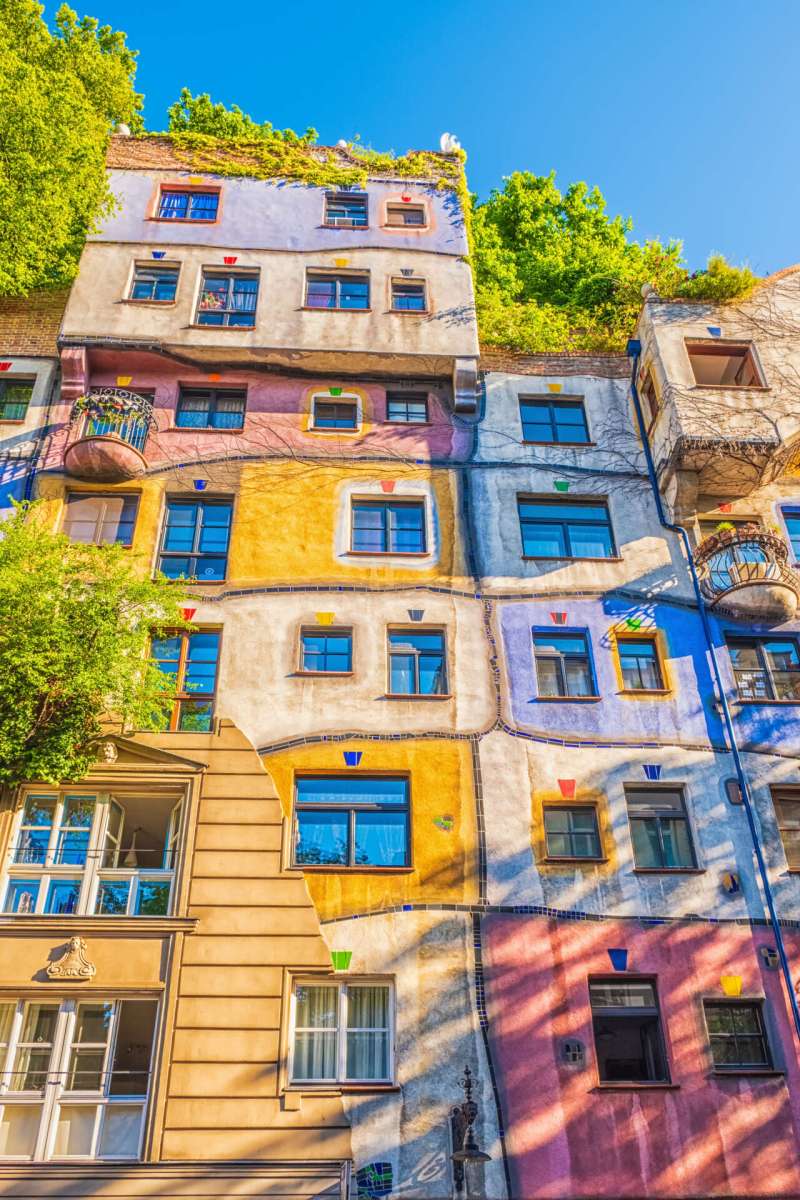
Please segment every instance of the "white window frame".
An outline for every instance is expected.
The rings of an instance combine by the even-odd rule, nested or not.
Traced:
[[[171,914],[174,901],[177,859],[182,827],[183,798],[177,800],[171,811],[161,868],[131,867],[103,867],[103,858],[108,850],[107,837],[112,807],[120,801],[111,793],[70,788],[49,790],[30,788],[25,791],[14,819],[3,873],[0,916],[15,918],[36,915],[72,917],[91,916],[148,918],[136,911],[141,884],[152,882],[170,883],[166,916]],[[16,862],[27,801],[32,797],[55,798],[56,802],[49,840],[43,863]],[[95,806],[84,864],[56,862],[66,801],[73,798],[94,800]],[[79,897],[74,912],[69,914],[45,913],[47,899],[52,882],[80,879]],[[122,881],[129,882],[127,906],[125,914],[103,914],[95,912],[101,883]],[[37,880],[39,885],[34,909],[24,912],[6,911],[11,885],[16,881]]]
[[[311,395],[309,414],[308,431],[321,436],[351,437],[362,432],[363,422],[363,405],[361,396],[355,393],[343,393],[338,396],[333,396],[326,392],[316,392]],[[337,404],[342,403],[355,405],[356,421],[354,428],[321,428],[316,425],[316,407],[317,401],[324,403]]]
[[[290,1006],[288,1068],[288,1087],[295,1089],[356,1086],[362,1088],[371,1086],[384,1087],[394,1084],[396,1071],[395,1052],[396,1005],[394,980],[384,977],[351,977],[316,976],[292,978]],[[318,987],[339,988],[336,1033],[336,1054],[337,1072],[335,1077],[312,1079],[296,1078],[294,1072],[294,1060],[297,1006],[297,987]],[[388,991],[388,1045],[387,1054],[389,1069],[387,1077],[380,1079],[348,1078],[346,1072],[347,1050],[347,991],[359,987],[385,987]],[[301,1030],[314,1028],[302,1026]]]
[[[0,1053],[0,1112],[6,1104],[17,1107],[37,1107],[41,1112],[32,1156],[0,1155],[0,1162],[41,1162],[136,1161],[140,1160],[151,1088],[149,1077],[145,1095],[108,1095],[111,1079],[109,1063],[113,1063],[121,1008],[125,997],[71,998],[44,997],[32,999],[0,1001],[15,1005],[8,1042]],[[113,1011],[101,1070],[102,1082],[97,1090],[69,1090],[65,1087],[73,1043],[78,1006],[82,1003],[113,1005]],[[51,1005],[58,1008],[48,1067],[41,1072],[46,1078],[41,1090],[13,1088],[13,1069],[27,1008],[31,1004]],[[99,1157],[104,1114],[115,1107],[141,1108],[139,1137],[135,1154]],[[96,1110],[90,1151],[88,1155],[55,1155],[54,1150],[61,1107],[94,1106]],[[157,996],[135,997],[156,1002],[148,1077],[152,1076],[152,1065],[155,1059],[160,1015]],[[79,1043],[79,1045],[100,1047],[101,1043]]]

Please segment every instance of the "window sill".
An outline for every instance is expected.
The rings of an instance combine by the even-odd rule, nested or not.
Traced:
[[[339,429],[309,426],[305,432],[321,435],[351,435],[353,436],[361,434],[363,431],[361,427],[348,427]]]
[[[407,317],[412,316],[422,316],[431,315],[432,310],[428,309],[407,310],[395,309],[391,308],[385,311],[387,315],[391,315]]]
[[[371,313],[373,308],[348,308],[320,307],[316,306],[300,305],[301,311],[329,313],[333,312],[338,313],[354,314],[361,313]]]
[[[227,579],[206,580],[202,580],[191,577],[177,579],[181,586],[190,587],[205,587],[220,586],[226,583]]]
[[[186,328],[196,329],[232,332],[253,332],[256,327],[255,322],[251,325],[223,325],[208,323],[190,322]]]
[[[757,1069],[743,1068],[734,1068],[729,1070],[721,1069],[713,1069],[709,1074],[709,1078],[717,1080],[722,1078],[731,1077],[737,1079],[741,1077],[770,1078],[782,1078],[787,1074],[784,1070],[772,1068]]]
[[[656,696],[661,697],[673,694],[671,689],[665,688],[651,689],[621,689],[618,695],[625,696],[630,696],[636,698],[645,698],[649,696]]]
[[[566,563],[579,562],[599,562],[618,563],[624,561],[622,556],[593,557],[551,556],[544,556],[526,555],[521,556],[523,561],[554,563],[562,562]]]
[[[430,552],[426,550],[417,552],[386,551],[370,550],[362,551],[351,549],[344,552],[346,556],[371,557],[380,557],[389,559],[398,558],[423,558],[430,557]]]
[[[114,916],[76,913],[57,916],[49,914],[36,915],[2,914],[0,918],[0,927],[5,935],[23,934],[32,932],[55,933],[74,932],[76,924],[80,923],[81,932],[98,933],[113,932],[141,936],[162,936],[166,933],[183,932],[194,932],[198,923],[198,918],[180,917]]]
[[[164,307],[175,307],[177,304],[177,299],[172,301],[166,300],[154,300],[140,299],[129,297],[123,297],[117,302],[126,305],[138,305]]]
[[[453,693],[446,693],[429,694],[417,693],[385,693],[382,698],[386,700],[415,701],[446,701],[453,698]]]
[[[290,869],[305,873],[309,872],[333,874],[378,874],[382,875],[389,874],[411,874],[417,869],[412,866],[394,867],[368,866],[326,865],[311,865],[293,864]]]
[[[292,1084],[282,1089],[282,1094],[296,1094],[312,1096],[327,1095],[339,1095],[343,1093],[370,1093],[374,1092],[387,1093],[399,1093],[401,1089],[400,1085],[392,1083],[349,1083],[335,1084],[321,1083],[317,1085],[312,1083]]]
[[[640,874],[670,874],[697,875],[705,873],[705,868],[693,867],[652,867],[654,868],[632,867],[633,873]]]
[[[714,391],[767,392],[772,390],[770,386],[766,385],[747,385],[725,384],[712,385],[710,384],[699,384],[695,382],[691,385],[691,390]],[[720,440],[727,440],[724,436],[720,436]]]
[[[369,223],[361,223],[341,224],[334,222],[322,222],[319,228],[331,230],[341,230],[350,232],[355,231],[365,231],[370,229]]]
[[[187,224],[203,226],[212,226],[220,223],[218,216],[211,220],[206,220],[194,218],[190,218],[162,217],[157,215],[146,218],[147,221],[166,225]]]
[[[750,706],[756,705],[767,706],[800,706],[800,700],[761,699],[743,699],[737,698],[736,703],[743,706],[747,705]]]
[[[26,418],[6,418],[0,417],[0,424],[23,425],[26,423]]]
[[[403,233],[415,233],[428,232],[431,228],[428,224],[422,225],[396,225],[387,223],[380,227],[383,231]]]
[[[568,442],[542,441],[534,441],[522,438],[521,444],[527,446],[550,447],[559,448],[563,447],[574,448],[593,448],[597,446],[596,441],[572,441]]]
[[[592,857],[588,856],[578,857],[548,857],[539,860],[544,864],[557,866],[564,865],[579,865],[586,864],[593,865],[606,863],[609,861],[607,857]]]
[[[225,434],[229,435],[242,434],[244,431],[244,426],[237,428],[216,428],[209,426],[202,427],[182,426],[173,426],[175,425],[153,432],[162,433],[172,432],[181,433],[194,433]]]
[[[433,423],[429,421],[408,421],[389,418],[387,417],[384,423],[399,426],[415,428],[427,428]]]
[[[679,1090],[681,1085],[667,1082],[624,1082],[616,1083],[604,1082],[596,1085],[589,1090],[595,1092],[605,1092],[654,1091],[670,1091]]]
[[[354,675],[354,671],[314,671],[298,670],[290,674],[290,677],[309,678],[348,678]]]
[[[602,701],[602,695],[597,695],[575,696],[568,695],[564,696],[539,696],[533,697],[533,701],[539,703],[555,702],[560,703],[568,702],[571,703],[575,702],[582,703],[596,703]]]

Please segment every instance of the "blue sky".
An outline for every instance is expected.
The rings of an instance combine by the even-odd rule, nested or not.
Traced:
[[[299,130],[313,124],[325,144],[357,134],[378,149],[436,148],[442,130],[454,131],[467,151],[470,186],[483,197],[516,168],[542,173],[555,169],[561,185],[582,178],[601,187],[612,211],[633,216],[636,236],[682,237],[691,267],[700,266],[714,249],[765,274],[799,260],[800,92],[796,82],[800,43],[800,5],[794,0],[637,0],[438,0],[379,2],[345,0],[171,0],[72,0],[75,7],[127,32],[130,45],[140,51],[138,85],[145,94],[148,127],[163,128],[166,108],[184,85],[228,103],[237,102],[254,117]]]

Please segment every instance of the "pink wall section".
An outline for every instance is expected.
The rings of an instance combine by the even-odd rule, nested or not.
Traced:
[[[800,1193],[800,1169],[796,1150],[800,1121],[800,1083],[796,1043],[778,972],[764,967],[757,947],[774,944],[768,930],[693,922],[649,927],[634,921],[574,922],[499,915],[485,919],[484,952],[490,1032],[505,1119],[515,1197],[621,1200],[636,1197],[797,1197]],[[656,977],[673,1090],[599,1090],[589,1003],[588,976],[612,976],[607,948],[628,947],[628,974]],[[721,999],[720,974],[737,974],[743,977],[742,997],[766,996],[765,1011],[774,1056],[787,1075],[722,1077],[713,1074],[702,1014],[701,999]],[[580,1068],[559,1063],[559,1041],[565,1037],[579,1038],[586,1046],[586,1065]],[[787,934],[789,961],[800,962],[800,934]]]
[[[410,386],[429,395],[429,424],[421,425],[386,424],[386,385],[351,383],[342,378],[288,378],[261,372],[227,371],[216,379],[158,356],[141,353],[91,351],[86,376],[74,383],[75,394],[89,387],[116,386],[117,376],[131,376],[130,390],[155,391],[155,424],[144,451],[150,468],[225,456],[280,454],[296,451],[324,455],[328,449],[337,454],[402,456],[412,459],[463,460],[469,453],[472,432],[462,424],[457,427],[444,388],[423,384]],[[173,430],[179,384],[189,387],[248,388],[245,430],[233,432]],[[364,396],[364,431],[358,434],[322,435],[305,430],[310,391],[326,391],[330,385]],[[42,467],[60,469],[69,436],[70,401],[53,410],[50,431],[45,443]]]

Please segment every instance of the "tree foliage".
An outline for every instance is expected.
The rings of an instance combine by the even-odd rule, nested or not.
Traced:
[[[141,97],[134,92],[135,54],[126,47],[124,35],[88,17],[81,18],[65,5],[58,10],[53,33],[42,19],[42,7],[33,0],[0,0],[0,273],[0,295],[24,295],[35,287],[64,285],[73,278],[87,233],[110,208],[111,198],[106,181],[105,158],[108,137],[114,122],[125,121],[134,129],[141,128]]]
[[[177,101],[168,108],[168,132],[173,134],[192,133],[231,140],[240,139],[248,141],[279,141],[309,145],[315,143],[318,135],[315,129],[309,128],[300,136],[290,129],[277,130],[268,121],[257,123],[236,104],[227,109],[223,103],[214,103],[207,92],[194,96],[188,88],[183,88]]]
[[[146,657],[151,630],[185,626],[178,609],[178,586],[163,579],[153,580],[139,573],[122,546],[81,545],[46,529],[35,506],[20,506],[0,527],[0,784],[13,785],[24,779],[57,783],[81,778],[94,760],[93,749],[105,722],[110,716],[136,728],[163,728],[168,681]]]
[[[707,270],[690,275],[683,260],[681,242],[650,240],[641,244],[630,239],[632,221],[608,215],[602,192],[583,183],[571,184],[563,194],[555,184],[555,172],[541,177],[528,172],[516,172],[484,203],[473,206],[474,259],[478,312],[482,341],[531,352],[590,349],[620,349],[635,327],[643,284],[650,283],[661,296],[727,301],[745,295],[756,281],[750,270],[730,267],[721,255],[711,256]]]

